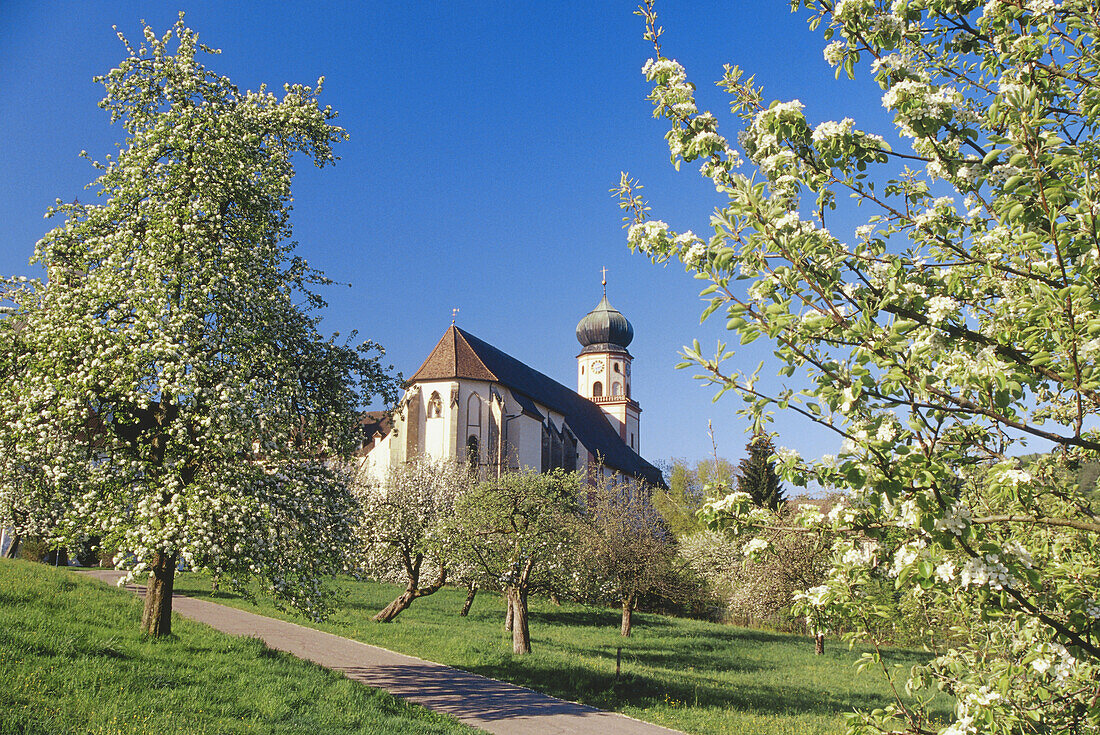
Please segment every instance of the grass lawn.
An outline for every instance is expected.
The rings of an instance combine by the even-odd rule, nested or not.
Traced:
[[[618,635],[619,611],[568,604],[559,607],[545,600],[531,598],[532,655],[512,656],[510,634],[502,630],[503,604],[499,595],[480,592],[467,619],[458,616],[466,591],[452,588],[418,600],[392,623],[374,624],[369,618],[399,594],[396,586],[342,580],[339,584],[342,606],[330,621],[317,625],[278,610],[262,599],[258,605],[223,592],[211,596],[208,578],[190,573],[178,576],[175,591],[267,614],[498,679],[692,733],[768,734],[843,733],[845,712],[889,706],[892,701],[881,672],[856,673],[853,664],[858,655],[839,642],[829,640],[825,656],[814,656],[812,641],[807,638],[647,614],[636,615],[634,634],[625,640]],[[918,651],[892,651],[890,662],[909,666],[921,659]],[[622,645],[622,677],[615,681],[615,655]],[[940,706],[945,717],[953,703],[944,697]]]
[[[35,563],[0,559],[0,735],[49,735],[65,733],[130,734],[315,733],[456,735],[476,732],[453,719],[410,704],[293,657],[267,649],[257,640],[230,637],[178,617],[173,622],[174,635],[166,640],[145,639],[139,631],[141,600],[70,572]]]

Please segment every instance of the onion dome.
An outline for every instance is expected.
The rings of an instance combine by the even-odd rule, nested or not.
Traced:
[[[575,335],[585,351],[609,350],[616,351],[625,350],[634,337],[633,327],[625,317],[609,303],[605,293],[596,307],[579,321]]]

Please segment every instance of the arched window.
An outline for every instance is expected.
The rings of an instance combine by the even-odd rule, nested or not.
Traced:
[[[439,418],[442,414],[442,402],[438,391],[433,391],[426,408],[427,418]]]
[[[603,387],[602,382],[598,381],[593,383],[592,389],[592,393],[594,397],[599,397],[603,395]]]
[[[467,404],[467,425],[470,427],[480,427],[481,423],[481,398],[476,392],[469,396]]]
[[[466,457],[467,465],[472,468],[477,468],[480,462],[479,441],[478,436],[472,435],[468,437],[466,445]]]
[[[612,396],[620,396],[622,393],[622,384],[616,381],[612,385]]]
[[[616,363],[613,363],[613,368],[614,372],[619,373],[621,372],[620,368],[620,364],[618,362],[614,362]]]
[[[582,364],[580,368],[580,374],[583,375],[584,375],[585,369],[584,365]]]

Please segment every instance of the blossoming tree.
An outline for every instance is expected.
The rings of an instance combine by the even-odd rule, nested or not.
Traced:
[[[357,528],[357,546],[362,570],[377,578],[405,583],[405,591],[372,619],[387,623],[410,606],[415,599],[433,594],[442,588],[458,560],[455,553],[457,541],[447,527],[454,514],[456,502],[476,481],[468,468],[453,462],[434,462],[425,458],[415,458],[409,462],[393,467],[381,483],[360,479],[355,486],[355,494],[362,510],[360,522]],[[421,581],[426,578],[430,580],[426,585]]]
[[[345,477],[326,462],[353,449],[358,406],[372,393],[392,397],[397,389],[371,344],[359,349],[319,337],[310,309],[323,304],[309,287],[326,279],[291,254],[289,208],[293,153],[302,153],[320,167],[335,160],[330,146],[346,136],[309,86],[288,85],[281,99],[265,89],[246,93],[199,63],[202,47],[181,19],[159,38],[148,26],[137,48],[121,37],[129,55],[103,78],[103,106],[126,131],[126,141],[91,186],[100,191],[99,203],[60,205],[47,214],[66,218],[37,244],[34,259],[45,266],[49,282],[5,318],[21,323],[17,378],[1,408],[15,454],[8,466],[39,466],[45,480],[30,487],[6,471],[0,486],[0,518],[25,523],[11,512],[20,507],[34,518],[50,513],[50,541],[61,545],[100,535],[131,575],[150,574],[142,628],[152,635],[169,634],[173,578],[178,563],[209,570],[241,590],[247,578],[258,578],[273,595],[316,617],[325,611],[321,577],[341,570],[356,511]]]
[[[631,636],[634,610],[641,596],[658,587],[668,575],[676,550],[674,539],[652,499],[652,488],[642,483],[598,472],[594,483],[583,492],[577,539],[574,543],[577,555],[576,566],[585,579],[586,587],[606,588],[605,595],[620,603],[622,609],[620,632],[623,637]]]
[[[481,483],[457,500],[451,534],[461,542],[460,552],[463,563],[481,572],[487,578],[498,581],[504,589],[515,655],[531,653],[527,598],[530,590],[565,558],[575,533],[577,500],[581,488],[576,474],[556,470],[544,474],[528,471],[504,474],[498,479]]]
[[[794,2],[826,36],[825,60],[850,77],[867,63],[903,143],[896,149],[849,118],[812,124],[799,101],[766,103],[762,89],[732,66],[719,84],[729,91],[746,167],[711,113],[700,111],[683,67],[663,55],[652,3],[640,8],[657,55],[645,65],[656,115],[671,123],[667,138],[674,163],[694,161],[728,200],[714,212],[708,239],[649,218],[647,205],[625,173],[618,190],[631,222],[629,244],[658,261],[677,259],[707,285],[705,314],[722,313],[742,345],[764,336],[774,344],[781,387],[766,390],[756,374],[730,368],[731,348],[706,357],[696,343],[685,354],[721,390],[740,394],[760,427],[773,409],[800,414],[843,437],[843,450],[830,462],[810,462],[780,451],[785,480],[847,489],[849,501],[826,515],[808,510],[782,522],[741,493],[714,500],[706,511],[715,525],[830,530],[844,534],[826,583],[804,593],[799,602],[815,625],[843,619],[859,636],[872,637],[879,610],[864,591],[879,573],[892,577],[899,589],[951,612],[957,627],[928,664],[897,675],[875,653],[866,661],[888,673],[898,695],[894,708],[853,718],[852,731],[931,732],[1079,732],[1100,727],[1100,510],[1067,479],[1068,469],[1100,452],[1096,415],[1100,413],[1099,184],[1096,174],[1100,116],[1097,43],[1100,19],[1093,4],[1079,1],[803,0]],[[930,721],[926,692],[937,687],[954,695],[958,706],[950,724]],[[1024,440],[1039,441],[1055,450],[1024,467],[1014,458]],[[834,232],[827,227],[856,212],[864,221],[852,231]],[[890,532],[892,544],[873,543]]]

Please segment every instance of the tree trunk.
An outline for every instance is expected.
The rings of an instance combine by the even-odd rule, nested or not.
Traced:
[[[817,633],[815,636],[815,655],[824,655],[824,633]]]
[[[505,612],[504,629],[507,631],[513,631],[514,623],[514,613],[513,596],[514,592],[512,586],[505,589],[506,614]]]
[[[408,589],[393,601],[385,608],[374,616],[372,619],[377,622],[388,622],[395,618],[398,614],[408,608],[416,595],[415,589]]]
[[[400,596],[372,618],[375,622],[389,622],[410,606],[412,601],[420,597],[428,596],[435,593],[445,585],[447,571],[445,566],[441,568],[437,580],[427,587],[419,588],[419,582],[420,566],[423,558],[417,555],[415,563],[406,566],[409,577],[406,589]]]
[[[21,541],[21,534],[16,533],[11,536],[10,543],[4,554],[4,558],[14,559],[17,558],[19,548]]]
[[[512,598],[513,618],[513,654],[527,654],[531,652],[531,645],[528,620],[527,593],[525,589],[516,591]]]
[[[176,556],[158,551],[154,558],[154,563],[147,583],[142,621],[142,631],[151,636],[160,637],[171,635],[172,600],[176,562]]]
[[[632,629],[632,616],[634,604],[634,594],[623,595],[622,603],[621,637],[629,637]]]
[[[43,560],[44,564],[57,567],[64,567],[68,566],[68,559],[67,550],[64,546],[47,552]]]
[[[459,616],[467,617],[470,610],[478,589],[477,585],[468,585],[468,592],[464,603]]]

